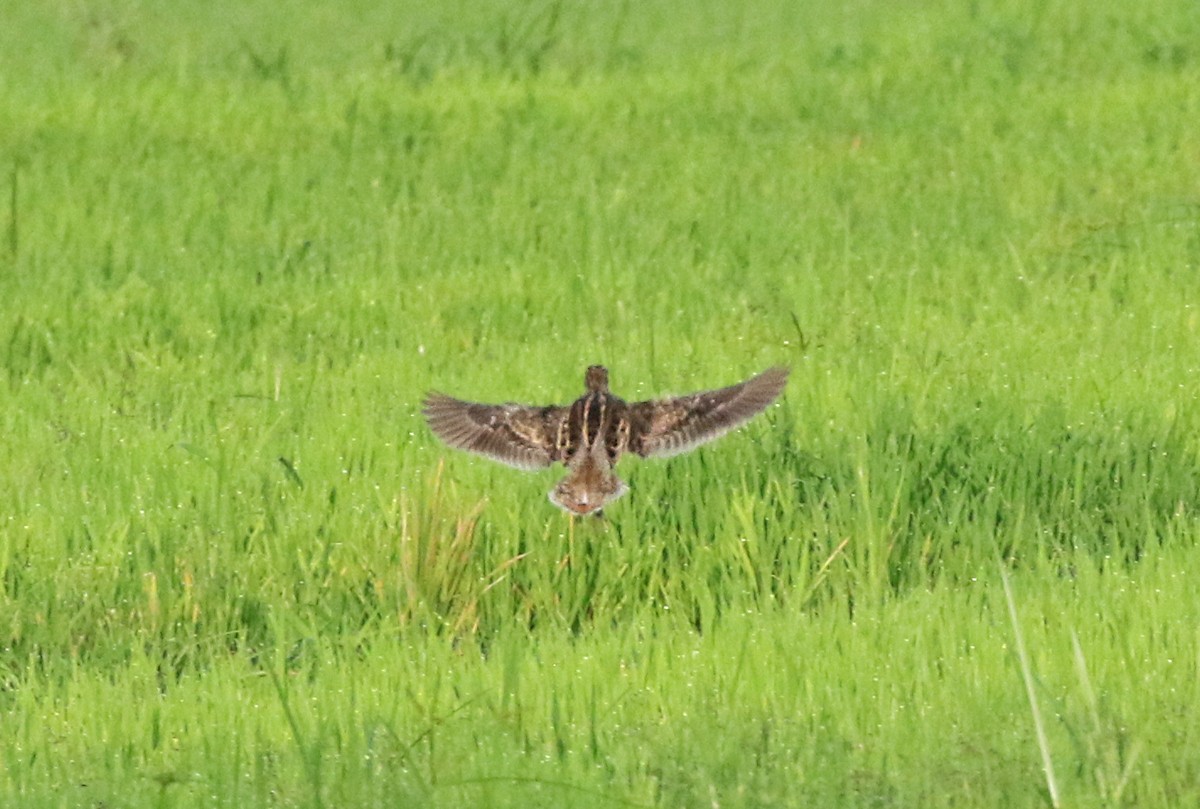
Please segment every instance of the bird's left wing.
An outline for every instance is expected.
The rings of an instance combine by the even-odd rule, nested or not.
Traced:
[[[467,402],[436,392],[430,392],[424,401],[423,413],[432,431],[448,445],[484,456],[517,468],[530,470],[548,466],[556,460],[555,447],[559,427],[569,411],[565,408],[553,406],[541,407],[509,403],[494,405]]]

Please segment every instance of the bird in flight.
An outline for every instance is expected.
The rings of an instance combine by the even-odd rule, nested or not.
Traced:
[[[610,392],[606,367],[593,364],[585,373],[585,394],[568,406],[532,406],[513,403],[485,404],[464,401],[433,391],[424,400],[423,412],[432,431],[449,446],[475,453],[517,468],[532,470],[562,462],[569,472],[548,495],[553,503],[577,515],[595,514],[627,491],[627,485],[616,476],[613,467],[625,451],[645,457],[668,457],[683,453],[733,430],[767,408],[783,392],[789,369],[776,366],[740,383],[724,388],[657,400],[628,403]]]

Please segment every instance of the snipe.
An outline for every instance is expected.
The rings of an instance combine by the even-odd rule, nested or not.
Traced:
[[[570,513],[595,514],[628,490],[612,469],[625,451],[645,457],[667,457],[688,451],[733,430],[767,408],[783,392],[789,369],[776,366],[743,382],[724,388],[658,400],[627,403],[609,391],[607,368],[593,364],[585,373],[586,392],[570,406],[534,406],[511,403],[492,405],[462,401],[437,392],[428,393],[422,410],[433,432],[447,444],[521,469],[537,469],[562,461],[570,472],[549,494],[550,500]]]

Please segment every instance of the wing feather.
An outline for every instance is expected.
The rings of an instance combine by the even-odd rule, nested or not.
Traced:
[[[493,405],[467,402],[436,392],[431,392],[426,397],[422,411],[432,431],[449,446],[475,453],[514,467],[529,470],[548,466],[554,462],[555,439],[558,427],[566,413],[566,408],[526,406],[512,403]]]
[[[780,394],[785,387],[789,371],[784,367],[774,367],[750,379],[729,387],[661,400],[634,403],[630,405],[631,427],[630,448],[643,457],[667,457],[685,452],[699,445],[715,439],[738,427],[768,407]]]

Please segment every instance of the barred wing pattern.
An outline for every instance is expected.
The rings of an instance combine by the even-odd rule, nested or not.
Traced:
[[[423,412],[433,432],[448,445],[478,454],[517,468],[529,470],[550,466],[555,460],[555,442],[560,426],[569,412],[568,408],[527,406],[512,403],[495,405],[466,402],[434,391],[425,398]]]
[[[788,368],[774,367],[744,382],[721,389],[661,400],[633,403],[629,405],[631,425],[630,449],[645,457],[668,457],[680,454],[719,437],[736,428],[767,408],[782,392],[788,377]]]

